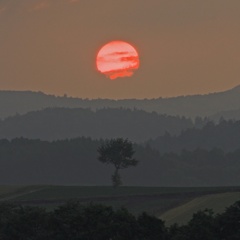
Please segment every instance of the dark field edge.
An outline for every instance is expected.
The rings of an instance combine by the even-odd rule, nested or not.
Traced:
[[[145,211],[153,215],[159,215],[173,208],[177,207],[190,201],[195,198],[206,195],[230,192],[240,192],[240,187],[233,186],[225,187],[119,187],[119,189],[114,189],[108,186],[104,187],[72,186],[38,186],[38,190],[30,192],[23,191],[23,195],[15,198],[10,199],[7,201],[16,204],[34,206],[43,207],[49,210],[52,210],[70,200],[75,200],[85,205],[88,204],[100,204],[112,206],[114,208],[125,207],[134,214],[138,214]],[[96,189],[98,194],[101,189],[109,190],[110,191],[107,195],[89,196],[67,197],[67,191],[69,189],[78,191],[81,190],[92,190],[91,191]],[[60,191],[66,190],[66,196],[61,198],[47,198],[46,192],[53,191],[51,190]],[[36,194],[37,199],[25,199],[32,194]],[[131,193],[131,190],[135,190],[135,193]]]

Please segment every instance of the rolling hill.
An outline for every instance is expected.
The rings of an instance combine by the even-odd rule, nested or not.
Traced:
[[[202,95],[183,96],[168,98],[146,99],[126,99],[122,100],[100,99],[93,99],[91,100],[87,99],[75,98],[64,96],[60,96],[48,95],[41,92],[21,91],[0,91],[0,118],[4,118],[17,114],[15,113],[22,114],[32,111],[41,110],[45,108],[52,107],[81,108],[89,108],[93,110],[104,108],[118,108],[122,107],[131,109],[135,108],[150,112],[154,111],[161,114],[185,116],[195,118],[193,117],[199,116],[203,117],[213,115],[223,111],[235,110],[239,108],[240,96],[240,85],[234,88],[223,92],[213,93]]]
[[[139,142],[145,141],[151,138],[155,138],[167,131],[173,134],[178,134],[183,130],[193,127],[193,124],[191,120],[183,117],[178,117],[162,115],[155,113],[150,113],[140,110],[118,109],[104,109],[93,111],[89,109],[77,108],[72,109],[66,108],[49,108],[39,111],[29,112],[23,115],[16,115],[0,121],[0,139],[5,138],[10,139],[20,137],[47,140],[55,140],[60,139],[80,137],[82,136],[96,138],[108,138],[121,137],[128,138],[132,141]]]

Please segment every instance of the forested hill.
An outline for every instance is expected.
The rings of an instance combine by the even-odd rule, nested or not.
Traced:
[[[21,139],[5,140],[0,140],[0,184],[59,184],[63,185],[67,184],[72,185],[111,185],[111,176],[114,170],[113,166],[105,165],[97,160],[97,149],[104,140],[93,140],[89,138],[78,138],[76,139],[64,140],[51,142],[36,140]],[[120,171],[124,185],[145,186],[228,186],[239,185],[240,181],[240,149],[230,153],[225,153],[220,150],[204,150],[198,149],[194,151],[183,151],[179,154],[173,153],[168,153],[161,155],[155,150],[149,148],[134,144],[134,148],[136,152],[134,156],[139,162],[138,166],[125,169]]]
[[[91,100],[78,98],[73,98],[65,96],[59,97],[52,95],[47,95],[41,92],[19,91],[0,91],[0,118],[4,118],[16,114],[23,114],[32,111],[50,107],[83,108],[90,108],[94,110],[105,107],[110,108],[117,108],[121,107],[134,109],[135,108],[144,110],[150,112],[155,111],[162,114],[183,116],[190,117],[200,116],[202,117],[216,114],[219,112],[238,109],[240,100],[240,85],[227,91],[202,95],[182,96],[170,98],[144,99],[140,100],[134,99],[117,100],[105,99],[95,99]]]
[[[162,115],[155,113],[150,113],[140,110],[118,109],[102,109],[95,112],[89,109],[73,108],[75,109],[63,108],[50,108],[40,111],[30,112],[24,115],[16,115],[0,121],[0,138],[8,138],[23,137],[36,139],[51,140],[80,137],[82,136],[96,138],[110,138],[119,137],[128,138],[133,141],[138,142],[144,141],[162,135],[167,131],[173,134],[178,134],[183,130],[194,126],[193,125],[192,121],[183,117],[177,117]]]
[[[235,120],[240,120],[240,108],[237,109],[233,110],[231,110],[223,111],[219,112],[216,114],[210,116],[209,118],[214,121],[219,121],[219,119],[232,120],[230,119]]]
[[[202,128],[198,128],[187,129],[183,131],[180,135],[176,136],[167,133],[162,136],[160,136],[153,140],[147,142],[152,148],[157,149],[160,153],[169,152],[179,152],[184,149],[189,150],[194,150],[200,148],[209,150],[213,148],[219,148],[225,151],[232,151],[238,149],[240,146],[240,121],[233,121],[231,120],[227,121],[223,120],[219,124],[214,124],[213,122],[209,122]]]

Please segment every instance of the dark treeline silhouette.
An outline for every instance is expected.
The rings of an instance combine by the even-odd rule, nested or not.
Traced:
[[[47,211],[43,208],[24,206],[5,203],[0,204],[0,210],[1,214],[0,223],[0,233],[1,239],[7,240],[32,239],[46,239],[63,240],[67,239],[76,240],[106,240],[110,239],[119,240],[157,240],[217,240],[235,240],[240,239],[240,200],[229,207],[221,214],[214,214],[212,210],[199,211],[192,216],[192,218],[187,225],[179,226],[175,224],[167,228],[162,220],[143,212],[138,216],[134,216],[126,209],[122,208],[114,210],[112,207],[91,204],[86,206],[81,205],[76,201],[70,201],[58,207],[52,211]]]
[[[154,111],[161,114],[185,116],[194,118],[198,116],[204,117],[217,114],[219,112],[239,109],[240,95],[240,85],[234,88],[223,92],[213,93],[202,95],[183,96],[168,98],[146,99],[125,99],[121,100],[103,99],[86,99],[67,97],[66,95],[62,96],[47,95],[41,92],[21,91],[0,91],[0,118],[5,118],[13,115],[17,113],[20,114],[24,114],[30,111],[40,110],[44,108],[55,107],[78,108],[89,108],[93,110],[101,108],[120,108],[120,107],[133,109],[135,108],[150,112]]]
[[[0,180],[1,184],[53,184],[86,185],[111,185],[110,178],[114,169],[112,166],[106,166],[97,160],[98,155],[97,150],[104,140],[94,140],[82,137],[77,139],[61,140],[50,142],[38,140],[19,139],[7,140],[0,140]],[[206,150],[202,149],[197,149],[193,151],[184,150],[179,153],[168,153],[162,154],[148,146],[143,146],[134,144],[135,157],[139,162],[138,166],[133,168],[125,169],[122,173],[125,185],[148,186],[222,186],[239,185],[240,181],[240,149],[226,153],[219,149]]]
[[[180,135],[176,136],[171,134],[167,132],[164,135],[160,136],[153,140],[147,141],[146,144],[148,144],[153,148],[157,149],[160,153],[169,152],[179,152],[184,149],[189,150],[193,150],[198,148],[209,149],[216,148],[220,148],[226,151],[232,151],[240,147],[240,121],[234,121],[230,120],[228,121],[223,120],[216,124],[212,123],[214,122],[209,122],[201,128],[193,128],[184,130]],[[199,120],[201,125],[201,119],[196,119],[195,126]]]
[[[151,138],[155,138],[167,131],[173,134],[178,134],[184,129],[193,127],[192,120],[182,117],[177,117],[162,115],[160,115],[154,112],[150,113],[140,110],[118,109],[102,109],[95,112],[89,109],[76,108],[72,109],[64,108],[50,108],[40,111],[30,112],[24,115],[16,115],[0,121],[0,138],[7,138],[9,139],[19,137],[48,140],[53,140],[78,137],[83,136],[95,138],[115,138],[117,137],[128,138],[132,141],[138,142],[145,141]]]
[[[208,117],[211,119],[211,120],[216,122],[220,120],[222,118],[226,120],[240,120],[240,108],[232,110],[230,110],[222,111]]]

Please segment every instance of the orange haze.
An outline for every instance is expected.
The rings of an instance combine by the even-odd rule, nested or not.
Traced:
[[[181,95],[209,93],[228,89],[240,84],[240,0],[234,0],[170,0],[121,0],[117,1],[107,0],[96,1],[72,0],[0,0],[0,90],[23,90],[42,91],[50,94],[61,95],[66,94],[70,96],[86,98],[111,98],[115,99],[132,98],[148,98],[167,97]],[[132,71],[130,66],[125,69],[106,70],[105,74],[101,74],[96,67],[96,57],[100,49],[105,43],[120,39],[133,44],[139,54],[141,63],[139,69],[135,71],[137,67],[136,56],[127,55],[122,57],[123,62],[133,62]],[[105,75],[112,78],[125,76],[115,81],[110,81]]]

